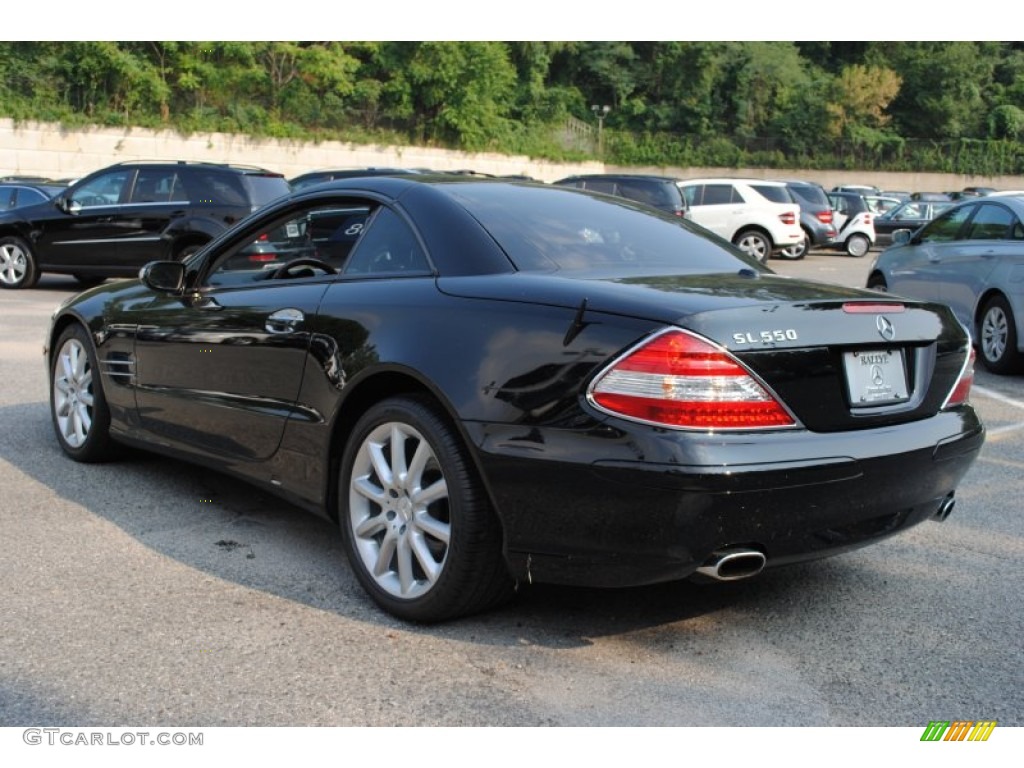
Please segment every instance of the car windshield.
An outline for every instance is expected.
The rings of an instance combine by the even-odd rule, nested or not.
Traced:
[[[747,257],[724,241],[684,220],[630,203],[559,188],[481,184],[452,186],[449,190],[489,232],[520,271],[596,271],[626,274],[684,274],[696,272],[734,272],[743,268],[765,269],[755,260]]]

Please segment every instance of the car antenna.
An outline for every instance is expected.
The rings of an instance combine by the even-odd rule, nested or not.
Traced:
[[[563,346],[568,346],[588,324],[583,321],[584,314],[587,308],[588,299],[584,298],[581,302],[577,310],[573,320],[563,339]]]

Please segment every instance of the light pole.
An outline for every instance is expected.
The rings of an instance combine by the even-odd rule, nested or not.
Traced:
[[[598,156],[603,159],[603,121],[611,110],[610,105],[601,105],[594,104],[590,107],[598,121]]]

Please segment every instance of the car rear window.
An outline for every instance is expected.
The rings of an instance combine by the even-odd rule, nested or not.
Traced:
[[[791,193],[800,201],[804,201],[813,206],[823,209],[827,209],[831,207],[827,196],[822,187],[810,185],[794,185],[788,187]]]
[[[487,230],[520,271],[593,271],[632,274],[685,274],[699,272],[736,272],[740,268],[761,267],[712,234],[682,219],[620,199],[598,198],[585,193],[562,189],[474,184],[448,189]]]
[[[683,206],[682,196],[677,186],[670,182],[664,183],[653,181],[624,180],[619,182],[620,195],[630,199],[640,201],[656,207],[674,207],[678,208]]]
[[[769,201],[777,203],[790,204],[794,201],[787,187],[783,186],[763,185],[751,185],[751,188],[760,194]]]

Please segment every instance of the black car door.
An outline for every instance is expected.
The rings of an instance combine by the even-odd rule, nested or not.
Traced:
[[[150,261],[162,257],[162,235],[174,219],[184,217],[188,211],[189,201],[179,175],[174,168],[146,167],[140,169],[126,198],[126,202],[118,214],[119,242],[119,263],[132,272]]]
[[[74,272],[76,267],[117,269],[121,264],[120,242],[125,238],[125,229],[121,220],[122,205],[135,173],[135,169],[122,167],[87,179],[54,200],[52,209],[47,207],[45,216],[33,217],[34,245],[42,267],[54,267],[67,272]]]
[[[173,446],[229,460],[260,461],[271,457],[278,447],[288,417],[315,418],[296,405],[314,320],[323,294],[334,279],[333,266],[321,261],[308,235],[311,210],[307,209],[294,210],[262,225],[255,223],[207,254],[198,284],[183,296],[159,295],[140,316],[136,339],[137,379],[136,399],[141,427]],[[266,255],[268,244],[289,260],[270,262],[249,258],[253,254]],[[289,263],[301,259],[303,263],[289,268]]]

